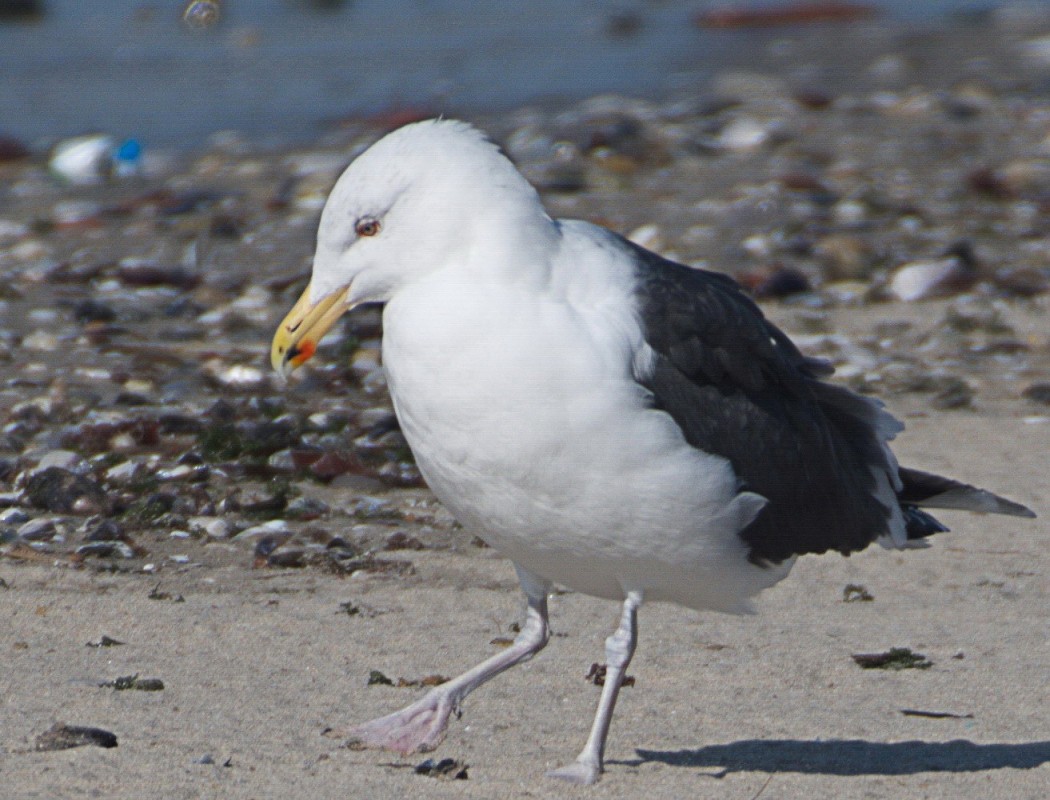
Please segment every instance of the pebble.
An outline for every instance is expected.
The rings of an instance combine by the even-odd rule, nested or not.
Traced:
[[[75,555],[83,557],[91,556],[101,558],[112,558],[117,557],[125,559],[132,559],[137,555],[132,547],[125,542],[117,541],[91,542],[80,546],[75,549]]]
[[[855,227],[863,224],[869,215],[868,209],[866,205],[860,201],[847,199],[837,202],[833,208],[833,218],[841,225],[851,227]]]
[[[1023,390],[1022,395],[1025,399],[1038,403],[1046,405],[1050,405],[1050,382],[1037,382],[1029,385]]]
[[[18,525],[30,521],[30,516],[24,510],[17,508],[8,508],[0,513],[0,524],[9,525]]]
[[[24,223],[15,220],[0,218],[0,243],[5,244],[9,244],[30,235],[30,227]]]
[[[274,519],[261,524],[250,527],[232,537],[237,541],[264,536],[281,535],[290,533],[290,528],[287,521],[280,519]]]
[[[266,558],[266,566],[288,568],[299,568],[305,566],[306,551],[302,547],[290,546],[281,546],[271,552]]]
[[[106,748],[114,748],[118,746],[118,739],[116,735],[109,731],[100,728],[69,725],[61,723],[57,723],[49,729],[38,736],[35,741],[35,750],[40,751],[54,751],[74,748],[87,745],[91,745]]]
[[[826,236],[817,241],[813,249],[814,254],[824,263],[827,278],[832,281],[866,279],[870,277],[873,267],[873,254],[869,244],[859,236],[850,234],[840,233]]]
[[[58,336],[52,332],[44,330],[36,330],[24,337],[20,346],[25,350],[36,351],[51,353],[59,349],[60,341]]]
[[[44,518],[38,518],[24,523],[17,529],[17,537],[25,541],[38,542],[50,541],[58,534],[58,530],[53,520]]]
[[[734,151],[751,151],[763,146],[770,140],[774,129],[770,124],[748,117],[739,117],[729,122],[720,132],[716,141],[718,146],[724,149]]]
[[[171,468],[158,470],[154,473],[154,477],[159,481],[164,482],[187,481],[195,481],[206,480],[210,472],[209,468],[204,465],[196,465],[192,466],[183,464]]]
[[[93,521],[86,526],[84,536],[85,541],[93,542],[100,541],[119,541],[125,539],[126,533],[122,525],[118,521],[111,519],[105,518],[97,521]]]
[[[52,210],[52,221],[59,227],[71,227],[85,224],[91,222],[99,222],[102,210],[101,204],[88,200],[69,200],[55,204]]]
[[[85,474],[90,471],[90,465],[77,453],[65,450],[54,450],[46,453],[40,458],[33,472],[40,472],[54,467],[79,474]]]
[[[636,228],[627,234],[627,238],[634,243],[640,246],[658,253],[666,250],[666,243],[660,226],[654,223],[646,223]]]
[[[58,467],[50,467],[28,475],[25,486],[27,498],[33,506],[57,513],[96,513],[105,507],[106,501],[104,492],[94,479],[71,472]]]
[[[269,376],[257,367],[246,365],[234,365],[228,366],[218,359],[213,359],[205,363],[204,368],[205,372],[215,378],[220,384],[229,388],[240,389],[257,389],[268,383]]]
[[[209,538],[215,540],[221,540],[229,538],[232,531],[230,523],[227,520],[217,517],[194,516],[187,520],[191,530],[197,530],[202,532]]]
[[[302,521],[308,521],[317,519],[328,514],[331,510],[328,504],[318,499],[304,496],[296,498],[289,503],[285,510],[285,514],[291,518]]]
[[[106,481],[113,483],[130,483],[138,480],[145,476],[148,471],[147,467],[141,462],[128,460],[115,465],[107,470],[104,474]]]
[[[948,257],[932,260],[916,261],[905,264],[894,271],[889,283],[889,291],[894,297],[905,302],[912,302],[950,295],[973,283],[974,274],[954,257]]]
[[[1050,68],[1050,35],[1031,38],[1022,43],[1022,50],[1026,58],[1032,63],[1045,68]]]

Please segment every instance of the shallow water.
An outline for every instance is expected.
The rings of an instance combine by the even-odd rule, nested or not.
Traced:
[[[33,23],[0,23],[0,132],[39,142],[94,130],[141,138],[151,145],[193,146],[216,129],[236,129],[256,139],[302,138],[345,116],[406,107],[449,112],[466,109],[492,109],[545,100],[572,100],[605,91],[661,96],[702,84],[717,67],[748,65],[754,55],[793,29],[722,31],[701,30],[692,23],[698,10],[711,6],[692,2],[582,2],[478,3],[465,0],[356,0],[322,11],[304,0],[225,0],[221,24],[203,32],[189,30],[179,22],[184,2],[47,0],[45,17]],[[887,0],[878,4],[885,19],[935,25],[951,12],[990,6],[980,0],[925,0],[921,3]]]

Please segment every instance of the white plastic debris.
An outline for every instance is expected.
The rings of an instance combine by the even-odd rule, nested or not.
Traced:
[[[101,183],[112,171],[115,142],[111,136],[103,134],[93,134],[65,140],[56,145],[49,161],[49,167],[52,173],[63,180],[76,185],[88,185]]]

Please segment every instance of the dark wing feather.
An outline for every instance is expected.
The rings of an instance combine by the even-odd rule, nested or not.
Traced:
[[[819,379],[831,373],[826,363],[803,356],[783,332],[774,326],[731,278],[669,261],[624,240],[639,264],[637,289],[646,340],[656,354],[652,371],[637,378],[652,394],[654,404],[671,415],[693,447],[727,458],[741,480],[741,489],[758,493],[770,501],[741,535],[749,548],[749,559],[755,563],[780,562],[796,554],[858,551],[889,531],[891,511],[876,498],[878,473],[894,484],[897,470],[883,443],[901,427],[874,402]]]

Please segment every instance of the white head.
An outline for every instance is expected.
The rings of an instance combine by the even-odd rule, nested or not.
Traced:
[[[493,143],[469,124],[450,120],[430,120],[405,126],[381,138],[350,165],[336,183],[321,215],[311,284],[278,329],[271,355],[275,365],[282,373],[310,358],[320,337],[344,311],[364,302],[385,302],[411,281],[451,263],[461,263],[519,245],[514,238],[553,228],[533,188]]]
[[[478,130],[460,121],[430,120],[405,126],[380,139],[349,166],[334,186],[321,217],[314,260],[311,296],[315,302],[349,284],[348,304],[387,301],[397,288],[418,275],[464,257],[497,207],[502,214],[543,213],[536,193],[505,156]]]

